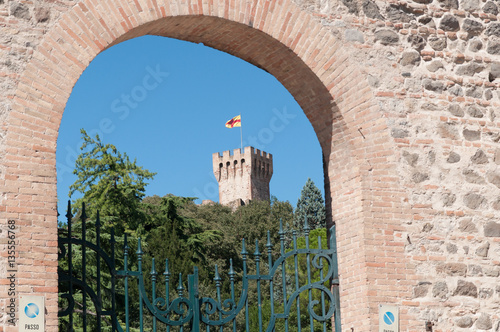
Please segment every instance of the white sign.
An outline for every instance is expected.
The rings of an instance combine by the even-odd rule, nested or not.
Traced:
[[[389,305],[384,305],[380,304],[379,307],[379,332],[399,332],[399,310],[397,306]]]
[[[27,331],[34,332],[44,332],[45,330],[44,320],[45,316],[44,296],[20,296],[19,303],[19,332],[23,332]]]

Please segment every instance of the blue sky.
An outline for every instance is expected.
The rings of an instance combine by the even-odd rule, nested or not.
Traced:
[[[212,171],[212,153],[240,148],[240,128],[226,129],[224,123],[240,113],[242,117],[243,143],[273,154],[274,172],[270,185],[271,194],[283,201],[289,200],[294,207],[309,176],[323,192],[323,178],[321,150],[313,129],[300,107],[284,87],[270,74],[236,57],[202,45],[162,37],[146,36],[124,42],[99,54],[84,72],[74,87],[65,109],[59,132],[57,152],[58,189],[59,207],[68,200],[69,187],[76,179],[72,172],[81,144],[80,128],[84,128],[90,135],[99,134],[103,142],[114,144],[121,152],[125,152],[140,165],[157,174],[147,187],[146,194],[163,196],[169,193],[176,195],[218,201],[218,186]]]

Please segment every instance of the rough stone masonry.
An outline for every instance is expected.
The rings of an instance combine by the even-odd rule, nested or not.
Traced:
[[[45,295],[47,331],[57,331],[57,278],[56,143],[61,116],[73,86],[92,59],[102,51],[122,41],[151,33],[201,43],[235,55],[269,72],[282,82],[301,106],[313,126],[322,148],[329,223],[337,223],[343,331],[378,331],[378,304],[390,304],[399,306],[401,331],[494,331],[500,331],[500,92],[500,41],[499,2],[495,0],[320,0],[39,0],[0,0],[0,279],[0,331],[18,331],[10,324],[7,306],[21,294]],[[16,225],[16,296],[9,296],[7,238],[9,222]]]
[[[253,200],[270,201],[270,194],[269,183],[273,173],[273,160],[272,155],[249,146],[243,149],[227,150],[222,153],[217,152],[212,154],[213,172],[219,186],[219,203],[223,205],[230,206],[234,209],[239,206],[247,204]]]

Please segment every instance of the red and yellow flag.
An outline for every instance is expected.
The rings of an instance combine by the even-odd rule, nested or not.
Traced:
[[[241,115],[240,115],[233,117],[233,118],[226,122],[225,126],[228,128],[241,127]]]

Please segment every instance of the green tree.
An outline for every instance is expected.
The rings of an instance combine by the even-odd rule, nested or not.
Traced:
[[[321,192],[309,177],[301,192],[301,196],[298,200],[294,216],[294,227],[298,230],[302,230],[306,216],[310,228],[313,229],[326,227],[326,213],[324,201]]]
[[[219,231],[222,237],[216,241],[207,244],[207,256],[210,265],[218,264],[222,271],[229,269],[229,259],[233,259],[234,267],[237,272],[241,270],[241,258],[240,254],[241,250],[242,240],[245,239],[247,251],[252,254],[255,250],[255,240],[259,240],[259,245],[261,252],[267,253],[265,246],[267,238],[267,231],[270,230],[271,241],[273,245],[273,254],[277,254],[280,249],[278,232],[281,218],[285,227],[293,221],[293,208],[289,202],[280,202],[274,196],[271,201],[253,201],[246,205],[239,207],[236,211],[232,212],[230,208],[218,204],[199,206],[194,209],[183,211],[196,220],[206,229],[210,229]]]
[[[143,211],[138,207],[145,194],[146,180],[152,180],[155,174],[136,164],[136,159],[132,162],[126,153],[119,152],[113,144],[104,144],[97,135],[92,139],[85,130],[81,129],[83,143],[81,147],[81,152],[76,161],[74,173],[78,178],[70,187],[70,198],[76,191],[84,195],[77,199],[72,206],[76,208],[80,207],[82,202],[86,202],[88,218],[95,219],[97,211],[100,211],[103,227],[116,226],[118,232],[126,230],[135,230],[145,218]]]
[[[121,153],[113,144],[103,144],[99,137],[91,138],[83,128],[81,132],[83,141],[80,154],[76,160],[74,174],[78,176],[74,184],[70,186],[70,198],[76,191],[84,195],[75,200],[72,209],[74,214],[73,223],[75,231],[81,229],[80,217],[82,213],[82,206],[85,201],[86,208],[87,225],[87,239],[95,243],[96,238],[95,229],[95,221],[99,210],[102,229],[100,238],[108,236],[113,227],[116,232],[117,248],[123,248],[123,233],[127,231],[135,235],[138,228],[143,229],[142,223],[146,220],[145,212],[141,207],[141,203],[148,180],[152,179],[155,174],[148,171],[137,165],[135,160],[132,162],[126,153]],[[86,267],[88,284],[94,287],[97,282],[95,267],[95,263],[90,257],[96,257],[90,255]],[[81,262],[82,251],[81,247],[74,245],[73,273],[77,276],[83,269]],[[110,271],[103,270],[101,284],[103,291],[110,288]],[[82,326],[81,316],[77,315],[75,319],[73,328],[78,331]],[[95,330],[95,320],[91,312],[88,322],[90,330]],[[100,246],[109,254],[111,249],[108,241],[103,241]],[[117,267],[122,268],[123,258],[119,254],[116,258]],[[65,270],[65,259],[59,262],[59,269]],[[131,265],[135,264],[134,251],[132,250],[130,258]],[[132,236],[129,241],[130,246],[134,248],[135,236]],[[88,307],[92,313],[93,304],[87,299]],[[79,290],[75,289],[75,298],[78,303]],[[80,237],[79,233],[74,233],[73,237]],[[60,285],[62,292],[64,293],[64,285]],[[78,305],[82,305],[77,303],[75,309],[78,313]],[[65,320],[61,320],[59,324],[65,324]],[[63,223],[60,227],[64,228],[67,224]]]
[[[180,197],[169,194],[158,200],[158,196],[150,197],[145,198],[142,203],[142,207],[147,215],[146,222],[139,228],[138,233],[143,237],[144,243],[144,251],[151,256],[160,257],[162,262],[167,258],[172,262],[171,267],[174,267],[184,274],[191,273],[194,265],[203,268],[207,261],[207,246],[212,243],[217,243],[222,237],[221,232],[215,229],[208,229],[204,227],[194,218],[183,213],[187,206],[197,208],[193,198],[189,197]],[[176,260],[180,264],[175,264]]]

